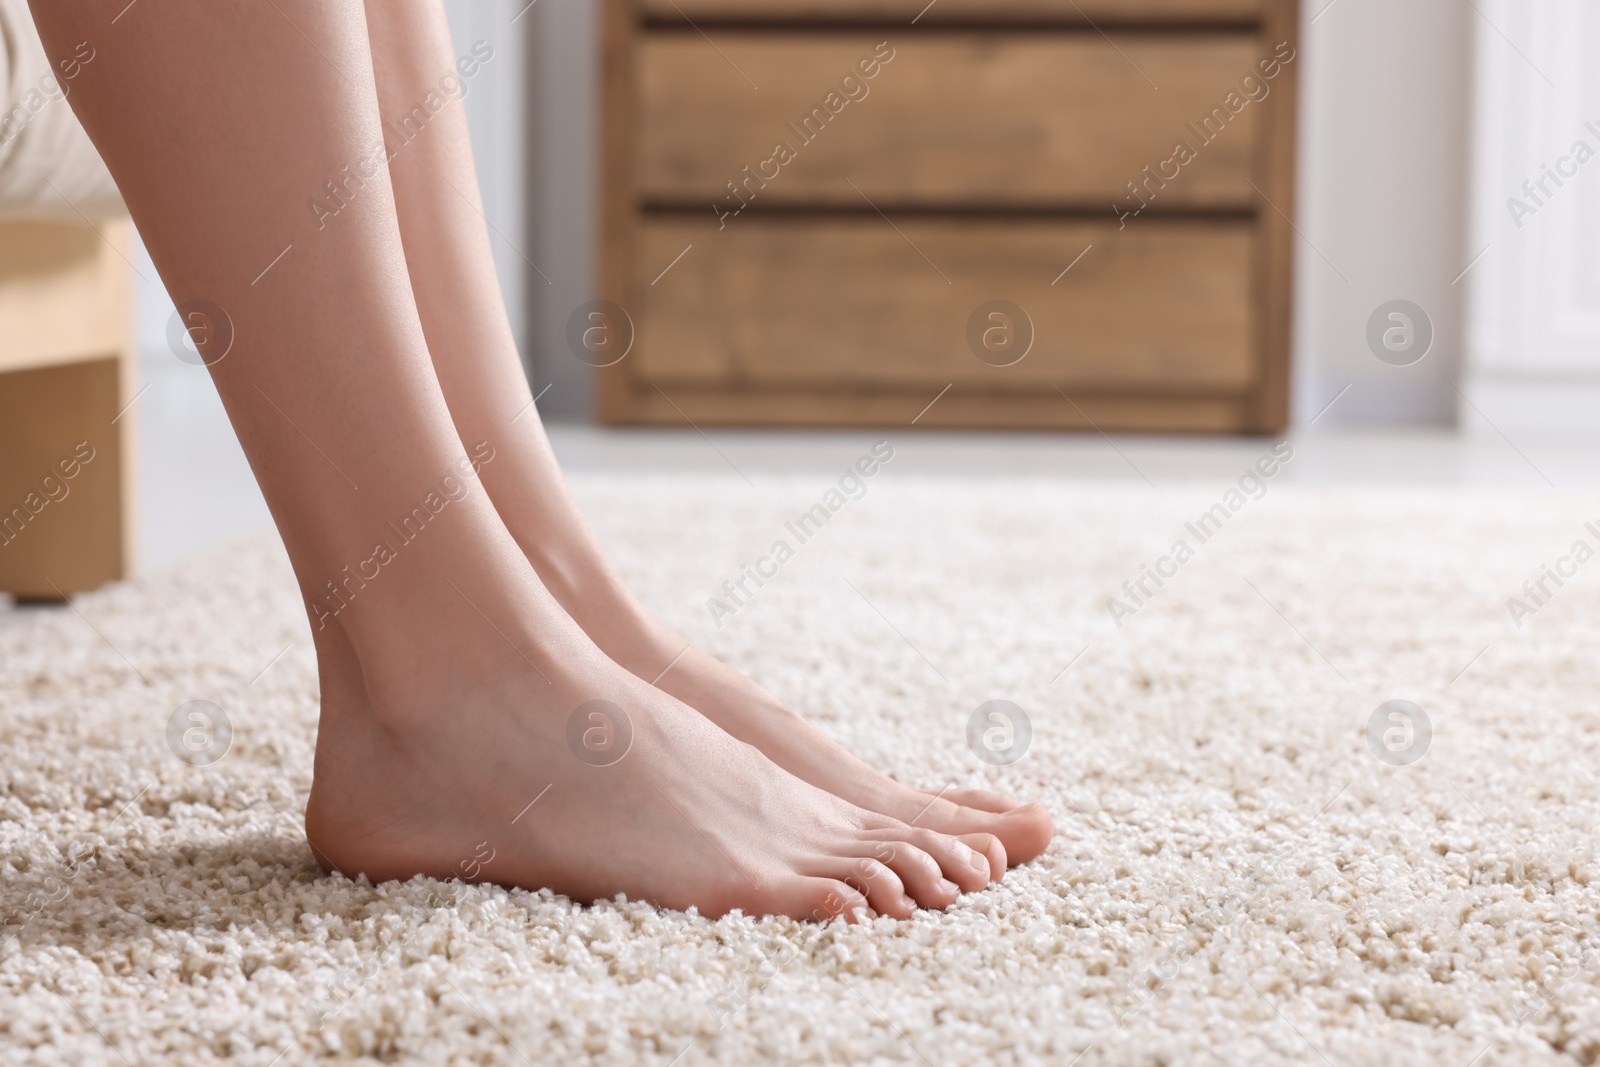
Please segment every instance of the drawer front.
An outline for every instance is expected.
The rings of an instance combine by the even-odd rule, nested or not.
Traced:
[[[1060,21],[1066,23],[1179,21],[1187,22],[1248,20],[1262,15],[1263,0],[1030,0],[940,0],[930,5],[927,0],[643,0],[641,7],[649,18],[667,22],[685,19],[745,21],[815,19],[910,23],[915,18],[918,25],[965,21]]]
[[[633,287],[639,309],[637,346],[628,371],[641,380],[703,388],[938,388],[951,381],[999,391],[1091,388],[1142,392],[1246,390],[1257,373],[1251,314],[1253,229],[1247,222],[1140,220],[1119,231],[1116,223],[897,219],[893,227],[877,216],[815,219],[748,216],[720,231],[701,220],[655,216],[643,223],[640,272]],[[1031,323],[1032,344],[1020,361],[1007,366],[1029,330],[1017,316],[973,320],[978,307],[998,298],[1017,304]]]
[[[1049,205],[1104,207],[1141,204],[1126,183],[1139,183],[1153,206],[1249,209],[1254,195],[1249,183],[1258,125],[1273,101],[1273,83],[1257,68],[1274,50],[1250,34],[1123,37],[1115,48],[1097,34],[922,34],[891,41],[873,34],[714,34],[715,47],[697,33],[647,33],[638,46],[641,190],[646,201],[734,209],[749,204],[966,206]],[[874,78],[859,77],[858,63],[877,62]]]

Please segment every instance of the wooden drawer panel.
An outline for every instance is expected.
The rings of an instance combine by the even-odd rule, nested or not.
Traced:
[[[742,21],[814,19],[911,23],[914,18],[919,25],[955,22],[1022,21],[1058,21],[1075,25],[1091,20],[1115,24],[1126,22],[1242,20],[1258,17],[1262,11],[1262,0],[1075,0],[940,0],[930,6],[927,0],[643,0],[640,6],[649,18],[666,22],[683,20],[686,16],[699,20],[725,19]]]
[[[951,382],[996,390],[1094,387],[1145,392],[1245,390],[1259,371],[1252,329],[1252,227],[1243,221],[1139,221],[1120,231],[1114,222],[897,219],[893,227],[877,216],[822,219],[750,215],[719,231],[705,220],[650,217],[643,222],[641,271],[632,287],[640,306],[636,352],[626,365],[637,380],[704,388],[893,388],[922,390]],[[999,297],[1021,306],[1033,323],[1033,347],[1020,362],[1001,368],[979,360],[967,342],[969,318],[979,305]],[[1062,271],[1090,244],[1090,249],[1064,277]],[[651,278],[684,253],[653,285]]]
[[[756,208],[778,204],[865,206],[864,197],[883,205],[1091,205],[1110,214],[1113,200],[1138,206],[1126,184],[1171,159],[1180,140],[1195,150],[1191,161],[1166,165],[1171,181],[1155,177],[1147,194],[1157,206],[1249,208],[1253,194],[1249,180],[1259,120],[1273,103],[1272,81],[1257,81],[1264,99],[1230,114],[1224,100],[1248,101],[1239,84],[1273,50],[1248,34],[1124,37],[1115,48],[1097,34],[1032,35],[997,33],[916,35],[887,44],[893,56],[870,81],[857,80],[852,91],[861,97],[830,115],[825,98],[883,38],[865,34],[715,34],[716,49],[697,33],[648,34],[639,42],[638,95],[642,191],[647,202],[741,206],[726,183],[744,183],[740,196]],[[1216,107],[1207,142],[1195,131]],[[785,163],[779,143],[794,154]]]

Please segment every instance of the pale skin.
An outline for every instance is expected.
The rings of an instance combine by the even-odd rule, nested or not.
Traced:
[[[1045,809],[980,789],[914,789],[875,771],[741,674],[690,645],[644,610],[607,563],[567,490],[531,401],[499,295],[460,103],[447,105],[391,155],[332,218],[316,219],[307,204],[386,136],[380,121],[405,115],[455,69],[456,59],[437,0],[211,5],[35,0],[32,13],[52,58],[90,41],[96,56],[73,80],[69,100],[109,165],[174,302],[211,301],[234,322],[233,348],[209,370],[282,535],[311,615],[323,701],[306,835],[324,868],[371,878],[466,877],[560,892],[586,902],[623,895],[673,908],[824,919],[942,908],[1044,850],[1053,830]],[[343,603],[326,592],[433,489],[483,443],[494,453],[460,494]],[[596,699],[616,705],[632,724],[632,746],[616,763],[598,767],[575,756],[566,729],[574,709]]]

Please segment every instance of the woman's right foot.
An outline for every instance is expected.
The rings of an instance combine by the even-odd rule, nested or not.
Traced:
[[[337,621],[325,621],[316,643],[325,672],[314,784],[306,815],[308,836],[323,867],[379,881],[423,875],[552,890],[586,902],[619,895],[716,917],[732,910],[821,920],[867,912],[905,918],[917,905],[938,909],[1002,876],[1007,858],[998,840],[984,833],[957,839],[861,809],[794,777],[693,710],[616,666],[587,640],[546,595],[545,640],[534,642],[531,628],[447,603],[436,633],[475,638],[463,648],[390,660],[404,669],[365,670]]]

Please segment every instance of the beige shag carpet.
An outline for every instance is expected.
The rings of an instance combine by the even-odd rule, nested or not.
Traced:
[[[1271,486],[1203,545],[1186,529],[1228,486],[897,479],[891,464],[718,630],[705,604],[826,492],[828,481],[665,477],[582,479],[578,491],[623,570],[660,613],[797,705],[876,764],[924,785],[990,783],[1052,806],[1060,835],[1046,856],[945,913],[854,928],[735,916],[714,922],[632,901],[585,908],[549,894],[425,881],[373,886],[319,874],[301,834],[318,711],[308,636],[282,552],[271,535],[237,543],[177,573],[81,596],[75,608],[0,611],[0,1061],[6,1064],[657,1063],[1449,1064],[1588,1064],[1600,1057],[1600,875],[1595,855],[1600,719],[1600,564],[1582,564],[1517,628],[1506,602],[1571,551],[1600,502],[1576,497]],[[982,763],[967,746],[968,716],[993,698],[1022,706],[1034,731],[1028,751],[1009,767]],[[173,709],[196,698],[222,706],[233,728],[227,755],[204,767],[180,762],[166,740]],[[1105,601],[1184,538],[1195,553],[1117,628]],[[1424,756],[1399,764],[1426,730],[1385,715],[1368,743],[1375,708],[1411,699],[1432,725]]]

